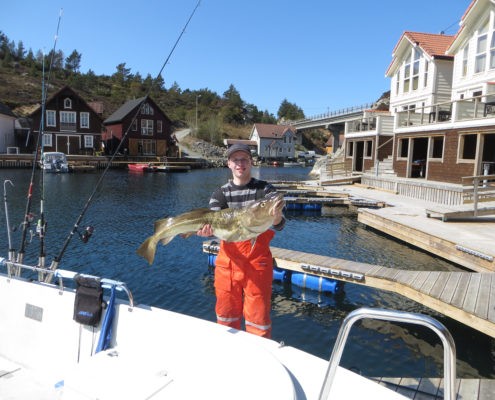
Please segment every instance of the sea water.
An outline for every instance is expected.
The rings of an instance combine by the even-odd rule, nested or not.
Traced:
[[[230,169],[198,169],[185,173],[132,173],[125,170],[110,170],[94,197],[60,262],[60,268],[91,274],[126,282],[137,303],[148,304],[215,322],[213,276],[201,247],[204,239],[196,236],[183,240],[179,236],[166,246],[158,245],[153,265],[136,255],[136,249],[153,232],[153,221],[208,205],[211,192],[230,177]],[[343,319],[352,311],[361,307],[376,307],[428,314],[445,324],[454,337],[458,358],[458,377],[494,377],[495,340],[400,295],[346,282],[342,290],[334,295],[305,290],[293,285],[274,282],[272,300],[273,339],[328,359]],[[461,270],[457,266],[369,228],[358,222],[355,209],[341,206],[331,208],[323,215],[319,212],[287,212],[287,223],[283,231],[277,232],[272,242],[272,246],[395,268],[414,270]],[[351,333],[342,358],[342,365],[368,376],[440,377],[443,373],[443,349],[438,337],[425,328],[381,321],[364,320],[356,324]],[[46,174],[43,184],[35,183],[32,206],[33,234],[28,234],[25,263],[37,263],[39,239],[35,232],[35,223],[40,213],[39,198],[42,193],[45,204],[47,263],[59,254],[100,177],[100,173]],[[12,180],[14,186],[6,185],[11,227],[18,230],[12,233],[13,248],[20,248],[20,225],[23,219],[31,170],[1,169],[0,178]],[[308,180],[309,168],[255,167],[252,176],[273,181]],[[5,215],[1,216],[0,254],[6,256],[8,248]],[[87,244],[78,239],[85,226],[94,226],[94,232]]]

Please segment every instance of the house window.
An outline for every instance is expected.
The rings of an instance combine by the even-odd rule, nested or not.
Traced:
[[[65,98],[64,101],[64,109],[71,109],[72,107],[72,102],[70,98]]]
[[[400,85],[400,71],[398,71],[396,75],[396,95],[400,94],[399,93]]]
[[[398,158],[407,158],[408,156],[408,152],[409,138],[401,138],[403,139],[399,139],[398,154]]]
[[[153,120],[149,120],[143,119],[141,121],[141,134],[144,135],[153,135]]]
[[[153,115],[154,113],[154,111],[152,107],[147,103],[143,104],[141,111],[142,114],[147,115]]]
[[[352,142],[352,141],[348,143],[347,152],[347,156],[351,157],[353,156],[353,152],[354,142]]]
[[[459,154],[461,159],[466,160],[474,160],[476,155],[477,135],[475,134],[460,135]]]
[[[132,129],[133,131],[137,131],[137,127],[138,123],[137,125],[137,120],[135,119],[132,124]]]
[[[433,137],[429,140],[431,140],[430,145],[430,158],[435,159],[442,159],[443,157],[444,141],[444,137],[442,136],[436,136],[438,137]]]
[[[366,157],[367,157],[371,158],[372,156],[372,141],[367,141],[365,142],[366,144]]]
[[[428,78],[429,62],[427,61],[425,61],[424,79],[424,87],[426,87],[428,83]]]
[[[74,112],[69,112],[61,111],[60,114],[60,130],[69,131],[76,131],[76,113]]]
[[[151,139],[142,139],[138,141],[138,147],[141,146],[142,150],[142,154],[149,155],[155,155],[156,153],[156,141]]]
[[[490,69],[494,69],[495,67],[495,31],[493,31],[492,34],[490,46],[490,63],[489,67]]]
[[[44,133],[42,137],[43,146],[51,147],[53,145],[52,142],[52,134],[48,134]]]
[[[88,128],[89,130],[89,113],[85,112],[81,112],[80,115],[80,122],[81,128]]]
[[[477,46],[476,56],[475,63],[475,73],[485,72],[487,43],[488,37],[487,33],[488,29],[488,22],[483,25],[483,27],[478,31]]]
[[[473,101],[477,100],[476,99],[475,100],[476,96],[478,101],[480,101],[483,99],[479,96],[482,96],[482,91],[475,91],[474,93],[473,91],[472,97],[473,97],[472,101]]]
[[[463,54],[462,69],[462,76],[464,77],[467,75],[468,59],[469,45],[466,45],[463,50]]]
[[[56,125],[56,111],[51,110],[47,110],[46,113],[46,126],[50,126],[55,127]]]
[[[162,132],[162,120],[158,120],[157,123],[157,132],[160,133]]]
[[[409,55],[406,60],[405,64],[404,73],[404,82],[403,91],[404,93],[409,92],[410,82],[410,77],[411,59],[411,55]]]
[[[87,148],[93,148],[94,139],[92,135],[85,135],[84,138],[84,147]]]
[[[416,49],[414,52],[414,59],[412,75],[412,90],[416,90],[418,89],[419,77],[419,69],[421,53]]]

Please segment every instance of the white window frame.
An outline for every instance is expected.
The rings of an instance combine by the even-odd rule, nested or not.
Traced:
[[[475,69],[474,72],[475,74],[482,73],[486,70],[487,53],[488,41],[488,21],[478,30],[476,45]]]
[[[46,113],[46,126],[56,127],[56,111],[54,110],[47,110]]]
[[[61,123],[65,123],[76,124],[76,112],[70,111],[60,111],[60,121]]]
[[[93,148],[94,146],[94,139],[93,135],[84,135],[84,147],[87,148]]]
[[[153,136],[153,120],[141,119],[141,135],[149,136]]]
[[[64,109],[72,109],[72,100],[69,98],[65,98],[64,101]]]
[[[428,79],[429,65],[430,64],[429,61],[425,60],[424,68],[423,87],[427,87],[428,83]]]
[[[419,86],[419,81],[421,52],[416,48],[417,49],[413,49],[413,58],[411,76],[411,84],[410,84],[412,91],[418,90]]]
[[[363,155],[363,159],[367,159],[371,160],[373,157],[373,141],[371,140],[365,140],[364,142]],[[371,144],[371,149],[369,157],[367,154],[368,146],[368,145],[370,142]]]
[[[467,75],[468,63],[469,47],[469,43],[464,47],[463,51],[462,68],[461,72],[461,76],[464,77]]]
[[[474,164],[476,161],[476,155],[478,151],[479,135],[480,134],[472,133],[467,133],[465,134],[460,134],[458,140],[458,142],[457,163],[467,163]],[[472,159],[463,159],[462,156],[462,152],[464,145],[464,137],[468,135],[472,135],[476,136],[476,142],[475,157]]]
[[[411,71],[411,54],[409,54],[405,61],[404,70],[403,92],[404,93],[408,93],[411,89],[410,85]]]
[[[89,129],[89,112],[81,112],[80,115],[80,127]]]
[[[43,146],[52,147],[53,145],[53,140],[52,140],[53,135],[51,134],[44,133],[42,136],[42,138]]]
[[[402,146],[405,140],[408,144],[408,152],[409,154],[410,138],[408,137],[399,137],[397,143],[398,143],[397,148],[397,154],[396,159],[399,160],[406,160],[408,159],[408,155],[407,155],[404,157],[401,156],[402,150]]]
[[[437,135],[429,137],[429,141],[430,141],[428,148],[429,148],[428,153],[428,161],[439,162],[443,162],[444,157],[445,153],[445,147],[446,139],[445,135]],[[433,157],[434,139],[437,138],[443,138],[442,149],[442,156],[438,158]]]

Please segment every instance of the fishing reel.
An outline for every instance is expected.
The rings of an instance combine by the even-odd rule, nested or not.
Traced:
[[[79,235],[80,239],[83,243],[87,243],[94,231],[94,228],[91,226],[87,226],[82,234],[78,231],[76,229],[76,231]]]

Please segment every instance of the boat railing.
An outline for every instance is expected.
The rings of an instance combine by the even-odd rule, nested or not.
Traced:
[[[134,307],[134,301],[132,293],[124,282],[99,277],[87,274],[83,274],[72,271],[60,269],[55,270],[55,271],[48,268],[44,268],[37,266],[33,266],[11,261],[4,258],[0,258],[0,264],[6,265],[9,279],[12,279],[12,271],[19,271],[23,269],[37,272],[40,274],[47,275],[51,274],[58,279],[58,285],[62,293],[64,290],[64,279],[69,279],[74,280],[76,276],[81,276],[87,278],[97,279],[103,288],[110,289],[114,286],[116,290],[125,292],[129,300],[129,305],[131,309]],[[15,276],[19,276],[18,272]]]
[[[456,360],[456,353],[454,341],[450,333],[445,326],[433,318],[425,315],[411,313],[391,310],[365,308],[361,308],[350,313],[344,320],[338,334],[331,356],[326,374],[320,393],[319,400],[328,399],[335,375],[338,366],[352,325],[359,320],[364,319],[375,319],[393,322],[400,322],[421,325],[431,329],[439,336],[442,342],[444,350],[444,399],[449,400],[455,400]]]

